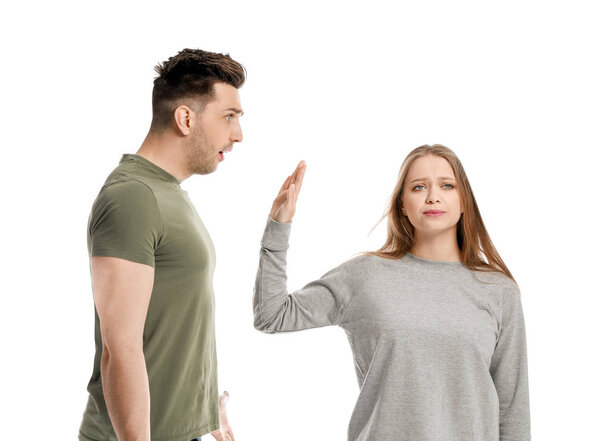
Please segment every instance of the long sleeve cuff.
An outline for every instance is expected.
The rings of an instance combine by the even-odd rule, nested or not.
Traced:
[[[273,251],[281,251],[286,250],[289,246],[289,238],[292,221],[286,223],[282,223],[274,220],[269,216],[267,220],[266,227],[261,242],[263,247]]]

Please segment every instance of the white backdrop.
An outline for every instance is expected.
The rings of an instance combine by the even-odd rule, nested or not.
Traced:
[[[93,303],[86,245],[86,223],[91,205],[105,177],[117,165],[123,153],[136,153],[150,125],[153,66],[185,47],[228,53],[248,69],[247,83],[240,90],[244,139],[211,176],[193,176],[182,183],[210,232],[218,252],[215,278],[219,387],[230,392],[228,412],[237,441],[346,440],[347,425],[359,391],[347,338],[340,328],[330,327],[280,335],[265,335],[253,329],[251,299],[261,237],[271,203],[283,180],[302,158],[308,165],[294,220],[288,257],[288,289],[298,289],[359,251],[378,248],[384,240],[385,223],[367,235],[382,214],[404,156],[423,143],[441,143],[453,149],[463,162],[491,238],[521,287],[527,332],[533,440],[598,440],[598,308],[599,118],[598,16],[591,1],[508,1],[497,3],[477,1],[361,2],[103,2],[35,1],[1,8],[2,173],[1,180],[3,248],[0,304],[2,439],[76,440],[93,361]]]

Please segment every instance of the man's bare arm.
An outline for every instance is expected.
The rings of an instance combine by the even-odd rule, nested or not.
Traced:
[[[150,398],[147,371],[143,351],[143,333],[146,316],[154,282],[154,267],[114,257],[92,256],[92,284],[96,308],[99,317],[103,348],[101,362],[101,372],[103,391],[109,415],[119,441],[150,441]]]

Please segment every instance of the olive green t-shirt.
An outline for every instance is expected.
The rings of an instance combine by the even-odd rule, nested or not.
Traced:
[[[110,173],[93,204],[88,221],[87,241],[91,271],[91,256],[113,256],[152,266],[155,270],[154,283],[143,333],[143,348],[148,376],[151,402],[150,407],[151,437],[152,441],[189,441],[219,428],[216,344],[215,345],[213,276],[215,265],[215,251],[211,238],[187,194],[174,176],[142,156],[135,154],[123,154],[118,166]],[[117,437],[110,421],[103,393],[100,367],[102,344],[98,315],[95,309],[95,356],[92,375],[87,388],[89,395],[78,438],[83,441],[116,441]]]

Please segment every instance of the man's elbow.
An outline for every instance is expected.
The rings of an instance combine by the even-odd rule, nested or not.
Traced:
[[[102,349],[101,364],[104,365],[121,361],[128,362],[129,360],[144,357],[143,346],[141,339],[135,339],[113,338],[115,339],[102,338]]]

